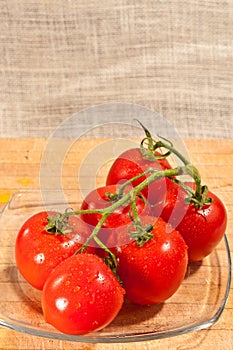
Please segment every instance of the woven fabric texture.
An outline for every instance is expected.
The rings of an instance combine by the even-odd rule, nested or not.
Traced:
[[[178,129],[182,137],[218,138],[233,138],[233,0],[169,0],[148,0],[144,1],[130,0],[89,0],[46,0],[42,1],[28,0],[0,0],[0,137],[47,137],[64,120],[84,108],[108,102],[127,102],[141,105],[161,114]]]

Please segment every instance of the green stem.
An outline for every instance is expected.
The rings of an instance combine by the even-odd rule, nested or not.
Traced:
[[[102,217],[90,235],[87,239],[85,243],[83,244],[82,248],[84,248],[84,249],[89,245],[90,241],[96,237],[103,224],[107,218],[107,217],[113,212],[108,210],[108,211],[103,214]],[[92,213],[94,213],[97,211],[93,210]],[[79,211],[83,214],[84,211]],[[78,212],[74,212],[75,215]],[[111,207],[106,208],[108,209]]]
[[[137,193],[133,191],[131,199],[131,206],[133,217],[133,222],[137,224],[140,223],[141,223],[139,218],[137,209],[136,200]]]
[[[66,213],[67,217],[70,216],[74,215],[87,214],[91,214],[96,213],[103,214],[105,211],[104,207],[103,209],[86,209],[74,211],[70,211]]]
[[[156,144],[156,148],[164,148],[168,149],[171,153],[175,154],[184,164],[185,165],[187,165],[191,163],[176,149],[170,144],[162,142],[163,141],[157,141]]]
[[[113,272],[116,273],[117,267],[117,261],[116,257],[111,251],[98,237],[99,236],[95,236],[94,239],[96,243],[97,243],[99,247],[103,249],[109,256],[110,257],[112,262],[113,262]]]
[[[129,185],[136,180],[140,179],[140,178],[145,176],[146,175],[155,171],[155,169],[151,168],[149,169],[144,171],[144,172],[137,175],[126,181],[122,184],[118,190],[118,193],[119,197],[123,195],[124,189]]]
[[[134,188],[132,191],[134,191],[137,193],[141,192],[145,187],[152,183],[160,178],[165,177],[169,177],[187,174],[190,173],[190,172],[187,166],[182,166],[184,167],[179,166],[177,167],[172,169],[158,170],[160,171],[151,169],[152,174],[146,179]]]
[[[127,193],[126,193],[116,201],[108,207],[103,209],[81,210],[66,213],[67,216],[78,215],[82,214],[101,213],[102,217],[84,244],[83,243],[82,249],[86,248],[92,239],[96,237],[103,224],[108,217],[114,210],[123,205],[127,202],[133,197],[135,203],[136,195],[142,191],[146,186],[160,178],[167,176],[174,176],[184,174],[186,173],[186,167],[176,167],[178,168],[163,170],[165,171],[152,170],[151,168],[152,173],[149,177],[142,182]],[[138,217],[136,206],[133,210],[133,212],[136,217]]]
[[[151,175],[130,191],[126,193],[116,201],[112,204],[106,208],[102,209],[98,209],[80,210],[71,212],[67,212],[66,216],[85,214],[90,214],[99,213],[103,215],[101,219],[96,226],[88,240],[89,242],[95,235],[95,233],[102,225],[107,218],[114,210],[123,205],[133,197],[134,199],[137,194],[141,192],[147,186],[160,178],[165,177],[169,177],[187,174],[190,174],[190,169],[186,166],[179,166],[172,169],[160,170],[150,169]]]
[[[194,180],[196,184],[196,186],[195,197],[200,201],[202,197],[202,190],[201,181],[201,177],[197,168],[190,163],[181,153],[170,144],[162,142],[163,141],[160,141],[156,142],[156,148],[162,147],[167,149],[172,153],[174,154],[183,162],[187,169],[187,174],[191,176]]]
[[[184,188],[184,189],[190,196],[194,196],[195,194],[195,193],[192,188],[188,185],[186,185],[183,181],[177,180],[179,179],[173,178],[171,176],[170,180],[175,183]]]
[[[202,190],[201,181],[201,177],[199,173],[199,172],[196,167],[191,164],[189,164],[187,165],[188,173],[194,180],[196,185],[195,195],[194,196],[199,202],[202,198]]]
[[[118,199],[113,204],[106,208],[100,209],[90,209],[74,211],[67,212],[66,216],[85,214],[89,214],[98,213],[103,215],[103,216],[99,223],[100,223],[105,215],[109,216],[114,210],[123,205],[132,198],[136,198],[136,195],[142,191],[146,187],[160,178],[165,177],[171,177],[181,175],[191,175],[194,179],[196,183],[200,183],[200,177],[198,177],[198,174],[193,171],[193,167],[195,169],[191,164],[187,164],[187,166],[179,166],[175,168],[171,169],[160,170],[154,169],[149,169],[143,173],[136,176],[130,180],[127,181],[127,185],[124,183],[120,188],[118,194],[120,194]],[[130,182],[143,176],[148,173],[152,174],[148,177],[138,185],[133,188],[132,190],[127,193],[123,194],[124,189]],[[107,217],[102,221],[104,222]]]
[[[136,205],[136,196],[147,186],[160,178],[165,177],[171,177],[181,175],[188,174],[193,176],[195,181],[199,182],[198,175],[193,169],[190,163],[185,166],[179,166],[175,168],[171,169],[162,170],[150,169],[151,175],[127,193],[126,193],[119,197],[119,199],[114,202],[108,207],[103,209],[85,210],[80,210],[72,212],[68,212],[66,216],[84,214],[99,213],[103,215],[100,220],[97,224],[92,232],[83,245],[81,249],[82,250],[88,246],[93,238],[97,244],[108,253],[113,263],[114,269],[116,270],[117,263],[115,255],[102,243],[97,236],[102,226],[105,221],[114,210],[121,206],[126,204],[130,199],[134,218],[137,225],[139,220]]]

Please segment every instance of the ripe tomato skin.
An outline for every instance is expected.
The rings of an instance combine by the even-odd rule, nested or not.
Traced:
[[[106,326],[116,317],[122,306],[125,292],[112,272],[102,260],[93,254],[78,254],[67,259],[55,268],[46,281],[42,294],[42,307],[45,319],[49,323],[62,332],[68,334],[79,335],[99,330]]]
[[[151,168],[157,169],[158,170],[171,169],[170,165],[166,158],[159,160],[150,160],[144,159],[142,154],[140,148],[132,148],[124,152],[115,160],[110,169],[108,173],[106,183],[107,185],[116,184],[122,183],[146,171]],[[163,200],[163,197],[166,192],[166,182],[164,178],[161,178],[156,181],[143,189],[142,193],[152,205]],[[132,182],[132,185],[135,187],[147,178],[150,175],[146,175]],[[159,154],[158,152],[155,153]]]
[[[153,224],[153,229],[151,233],[155,236],[152,239],[146,242],[143,246],[139,247],[135,241],[119,248],[118,253],[118,273],[126,291],[126,297],[134,303],[142,305],[150,305],[164,302],[176,292],[183,280],[186,274],[188,259],[187,247],[181,235],[175,230],[170,230],[167,223],[162,219],[148,216],[141,219],[144,225],[149,223]]]
[[[198,209],[192,204],[187,204],[184,199],[187,198],[187,192],[177,184],[172,184],[168,189],[166,200],[160,215],[164,220],[168,222],[181,233],[188,247],[189,262],[199,261],[210,254],[220,241],[222,238],[225,232],[227,224],[227,212],[222,202],[215,194],[208,190],[207,197],[212,198],[212,204],[205,204],[202,208]],[[195,188],[195,183],[187,183],[190,187]]]
[[[121,206],[114,210],[105,221],[102,226],[99,235],[100,239],[109,247],[115,247],[117,239],[118,228],[123,226],[124,227],[131,222],[130,212],[132,216],[130,204],[125,206]],[[83,201],[81,206],[81,210],[94,209],[101,209],[109,207],[112,203],[106,195],[106,193],[110,193],[115,194],[120,185],[110,185],[97,188],[91,191],[86,197]],[[82,214],[81,217],[85,222],[89,224],[92,229],[97,225],[102,216],[101,214],[92,213],[90,214]],[[150,214],[150,208],[140,197],[136,197],[136,205],[139,216],[146,215]],[[128,187],[125,192],[129,191],[132,187]]]
[[[27,219],[19,231],[16,239],[15,250],[15,255],[17,267],[24,278],[34,287],[41,290],[48,276],[55,266],[65,259],[74,254],[82,245],[90,234],[90,231],[87,225],[81,219],[76,216],[70,216],[69,220],[69,224],[72,228],[72,232],[62,235],[48,233],[45,228],[48,223],[47,218],[49,216],[55,217],[57,213],[42,211]]]

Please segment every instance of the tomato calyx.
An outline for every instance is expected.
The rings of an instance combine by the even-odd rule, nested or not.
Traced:
[[[170,180],[180,185],[187,192],[187,196],[185,200],[186,204],[193,204],[197,209],[201,209],[202,208],[206,205],[210,205],[212,203],[213,199],[207,196],[208,192],[209,191],[207,186],[205,185],[201,185],[201,178],[199,173],[196,167],[195,167],[191,164],[187,164],[186,166],[187,174],[191,176],[193,178],[195,186],[195,191],[191,186],[187,185],[182,181],[175,178],[170,177]]]
[[[136,206],[136,196],[140,197],[146,204],[146,200],[143,195],[140,194],[133,191],[131,197],[131,204],[132,216],[130,213],[132,223],[129,227],[128,233],[131,239],[135,240],[138,246],[140,247],[142,246],[151,239],[153,238],[153,234],[151,234],[152,229],[153,231],[153,226],[152,224],[148,224],[143,227],[141,220],[140,220]]]
[[[57,213],[54,217],[52,216],[48,216],[47,219],[48,223],[45,228],[48,233],[52,234],[61,235],[65,235],[68,233],[72,232],[72,228],[69,224],[68,222],[69,220],[69,216],[67,216],[67,209],[66,212],[64,214],[60,213]]]
[[[138,246],[141,247],[147,242],[153,238],[155,236],[151,233],[153,229],[153,225],[152,224],[148,224],[143,227],[141,221],[140,221],[132,224],[131,227],[129,227],[128,233],[133,240],[135,240]]]
[[[122,197],[123,193],[120,193],[117,191],[113,193],[111,192],[106,192],[105,194],[105,198],[109,200],[111,202],[116,202]]]
[[[125,185],[124,183],[124,187],[120,188],[120,190],[115,190],[117,191],[113,193],[111,192],[107,192],[105,193],[105,197],[110,203],[114,203],[118,202],[124,195]],[[122,206],[126,206],[125,207],[129,205],[130,203],[129,199],[128,201],[123,203]]]
[[[209,197],[207,197],[208,189],[209,188],[205,185],[203,185],[200,190],[200,194],[195,192],[192,196],[188,198],[188,202],[193,204],[197,209],[200,209],[204,207],[202,206],[209,205],[213,202],[213,199]]]

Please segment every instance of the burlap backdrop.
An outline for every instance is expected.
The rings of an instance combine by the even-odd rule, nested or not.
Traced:
[[[130,0],[89,0],[46,0],[42,1],[26,0],[0,0],[0,137],[27,136],[36,137],[49,135],[59,123],[81,109],[106,102],[123,101],[142,105],[160,113],[175,125],[183,137],[221,137],[232,138],[233,134],[233,82],[233,0],[227,0],[170,0],[148,0],[144,1]]]

